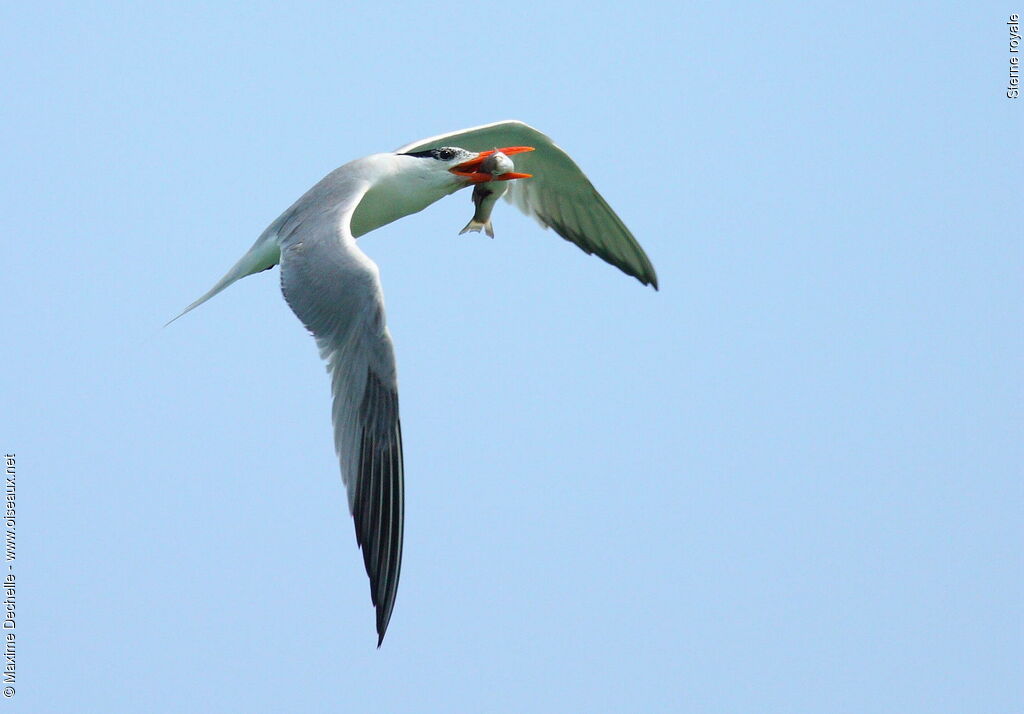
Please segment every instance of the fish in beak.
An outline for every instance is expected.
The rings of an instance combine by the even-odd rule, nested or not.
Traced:
[[[464,178],[475,184],[497,181],[504,181],[517,179],[532,178],[531,174],[508,172],[495,174],[489,165],[494,164],[493,158],[485,167],[485,163],[491,157],[500,154],[506,156],[533,151],[535,147],[520,146],[516,147],[507,147],[481,152],[473,159],[453,167],[449,171],[456,175]]]
[[[499,198],[506,192],[508,184],[495,182],[518,178],[530,177],[529,174],[513,173],[514,165],[503,149],[496,149],[492,151],[485,152],[470,162],[474,176],[490,177],[476,182],[471,196],[475,209],[473,217],[460,233],[485,231],[490,238],[495,237],[490,217],[494,206]],[[528,147],[511,147],[520,150]]]

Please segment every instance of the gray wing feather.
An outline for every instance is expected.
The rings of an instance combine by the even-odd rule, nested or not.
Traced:
[[[514,159],[516,170],[533,174],[531,179],[511,181],[505,198],[533,217],[544,227],[548,227],[589,254],[594,254],[645,284],[658,288],[657,277],[653,266],[642,248],[624,224],[569,155],[544,134],[521,121],[507,120],[429,138],[398,148],[397,154],[449,145],[473,151],[482,151],[502,146],[525,145],[536,147],[534,152],[516,155]]]
[[[281,284],[284,297],[295,314],[314,336],[331,377],[334,438],[359,546],[362,551],[377,617],[378,647],[382,641],[394,607],[402,559],[404,509],[404,472],[394,352],[391,338],[386,326],[378,268],[358,248],[348,229],[349,218],[367,189],[360,185],[349,188],[351,194],[337,212],[305,211],[299,205],[283,224],[281,250]]]

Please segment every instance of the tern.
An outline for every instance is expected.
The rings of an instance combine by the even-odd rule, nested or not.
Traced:
[[[242,258],[212,288],[185,309],[172,322],[242,278],[280,265],[281,290],[288,305],[315,339],[331,379],[334,444],[376,611],[377,648],[382,644],[394,608],[402,559],[404,511],[404,471],[395,356],[391,336],[387,328],[378,267],[358,247],[356,238],[420,210],[459,189],[493,181],[509,181],[505,198],[564,238],[657,290],[657,276],[645,252],[573,160],[546,135],[522,122],[507,120],[423,139],[387,153],[379,153],[351,161],[328,174],[271,223]],[[518,156],[516,165],[531,173],[487,173],[484,162],[497,152]]]

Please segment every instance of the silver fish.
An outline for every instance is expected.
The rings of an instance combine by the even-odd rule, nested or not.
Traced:
[[[476,184],[472,193],[472,201],[475,206],[475,212],[469,223],[460,231],[460,235],[469,232],[479,232],[483,230],[489,237],[494,238],[493,227],[490,218],[494,206],[499,198],[506,192],[508,185],[506,181],[491,181],[483,183]],[[478,171],[498,176],[512,172],[514,168],[512,160],[504,153],[497,151],[482,162]]]

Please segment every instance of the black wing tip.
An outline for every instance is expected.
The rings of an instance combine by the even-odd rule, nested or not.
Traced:
[[[353,507],[353,520],[357,543],[362,551],[365,568],[369,580],[371,601],[376,611],[377,649],[381,647],[395,604],[401,566],[404,510],[404,471],[397,393],[393,387],[384,384],[372,371],[368,371],[365,394],[360,410],[360,419],[364,422],[358,460],[358,477]]]
[[[377,616],[376,629],[378,636],[377,649],[380,649],[388,629],[394,605],[394,593],[390,593],[390,597],[379,603],[375,603]]]
[[[659,286],[658,279],[653,269],[645,270],[636,270],[634,267],[621,262],[616,262],[606,259],[606,262],[617,268],[623,273],[634,278],[644,286],[650,286],[656,291],[660,291]]]
[[[572,243],[589,255],[596,255],[610,265],[618,269],[625,274],[635,278],[643,285],[650,285],[655,291],[659,291],[658,279],[653,267],[643,250],[624,226],[622,228],[633,242],[636,250],[639,254],[636,261],[629,261],[620,256],[613,253],[604,245],[596,243],[588,243],[586,236],[582,233],[572,229],[561,221],[542,216],[543,223],[545,228],[552,227],[561,238]]]

